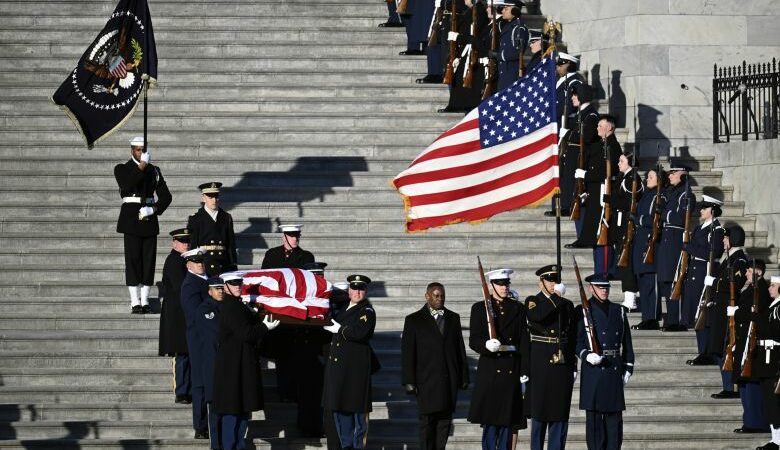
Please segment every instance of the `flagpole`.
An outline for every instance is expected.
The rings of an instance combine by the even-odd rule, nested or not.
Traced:
[[[144,150],[145,153],[148,149],[147,130],[148,116],[148,110],[147,106],[148,104],[147,99],[147,95],[149,83],[149,76],[145,73],[142,78],[144,85],[144,102],[143,109],[144,107],[143,126]]]
[[[556,215],[556,259],[557,266],[559,269],[559,273],[562,273],[561,260],[562,257],[561,252],[561,216],[560,197],[560,193],[556,192],[553,197],[555,207]]]

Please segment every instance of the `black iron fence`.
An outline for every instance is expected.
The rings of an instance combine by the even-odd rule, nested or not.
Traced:
[[[743,141],[751,139],[776,139],[778,135],[778,123],[780,76],[778,72],[777,61],[773,58],[772,63],[747,64],[744,60],[741,66],[722,67],[714,66],[713,90],[713,141],[717,143],[730,141],[732,136],[740,136]]]

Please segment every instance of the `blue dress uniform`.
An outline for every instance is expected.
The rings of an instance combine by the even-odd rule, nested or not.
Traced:
[[[632,265],[637,278],[640,295],[640,304],[642,320],[639,324],[635,325],[633,329],[658,329],[661,316],[660,300],[657,294],[657,280],[655,259],[652,264],[645,264],[644,259],[648,249],[648,244],[652,233],[653,217],[657,208],[661,208],[666,201],[665,191],[660,191],[660,199],[656,188],[647,188],[647,193],[641,197],[637,206],[637,212],[634,223],[636,232],[632,252]],[[654,252],[658,250],[659,243],[656,242]]]
[[[483,58],[489,55],[489,44],[490,32],[489,21],[484,5],[480,3],[475,3],[477,21],[475,25],[477,32],[477,36],[472,36],[471,32],[472,26],[472,8],[460,8],[460,1],[458,1],[458,22],[457,52],[456,56],[457,66],[454,71],[448,104],[445,108],[439,110],[439,112],[467,112],[480,105],[485,78],[484,67],[478,61],[474,64],[475,70],[473,74],[472,87],[468,88],[463,86],[466,69],[471,63],[471,47],[476,50],[477,58]],[[447,36],[448,29],[442,36]]]
[[[408,0],[406,13],[401,15],[401,19],[406,28],[407,42],[407,49],[399,54],[403,55],[422,55],[426,50],[428,39],[428,32],[430,28],[435,6],[435,0]]]
[[[560,156],[560,189],[561,209],[568,211],[573,201],[574,189],[574,172],[577,167],[579,152],[579,134],[578,111],[572,104],[571,95],[575,87],[585,83],[584,78],[577,73],[575,69],[571,69],[571,71],[558,78],[556,85],[556,105],[558,128],[561,132],[561,137],[565,137],[563,127],[573,133],[568,140],[570,144]],[[558,65],[567,62],[575,67],[578,60],[572,56],[564,53],[559,53]],[[595,141],[598,136],[596,130],[596,123],[591,130],[586,130],[586,144]],[[567,116],[564,121],[563,115]]]
[[[589,450],[607,450],[620,449],[622,442],[622,412],[625,408],[624,389],[626,374],[632,374],[634,366],[634,353],[626,308],[606,300],[602,303],[593,295],[590,300],[593,325],[601,350],[602,361],[596,366],[586,361],[590,350],[584,320],[580,319],[578,326],[577,353],[581,361],[581,382],[579,408],[586,411],[586,439]],[[585,279],[593,284],[609,285],[609,281],[602,275],[598,274]],[[582,307],[578,306],[575,314],[582,318]]]
[[[196,321],[197,307],[208,298],[207,289],[208,285],[206,275],[198,275],[188,271],[181,286],[181,301],[187,328],[186,334],[189,353],[191,370],[193,426],[196,437],[205,438],[208,433],[207,413],[202,372],[202,365],[201,344],[199,336],[196,330]],[[186,260],[203,261],[203,255],[199,250],[195,249],[181,254]]]
[[[497,87],[498,91],[503,90],[520,78],[519,74],[521,51],[524,53],[528,43],[529,35],[528,29],[518,16],[510,21],[499,19],[497,25],[499,36],[498,63],[498,82]]]
[[[204,252],[206,273],[210,276],[215,276],[225,272],[236,270],[237,266],[237,251],[232,216],[219,207],[215,219],[206,211],[204,207],[200,207],[197,212],[189,217],[187,226],[191,234],[191,248],[200,247]],[[219,195],[222,183],[211,182],[202,184],[198,187],[204,195]]]
[[[696,199],[687,182],[683,179],[678,185],[669,187],[666,195],[667,199],[662,210],[662,216],[663,230],[660,245],[656,254],[656,264],[658,279],[659,296],[666,299],[667,313],[664,323],[664,330],[669,331],[676,331],[685,330],[685,326],[681,324],[681,300],[670,300],[671,291],[682,250],[682,241],[685,221],[686,209],[690,202],[690,211],[694,211]],[[688,167],[676,165],[670,168],[670,173],[676,171],[691,171]]]
[[[780,297],[771,298],[767,309],[762,310],[759,314],[758,335],[759,345],[755,354],[753,365],[755,376],[761,380],[761,387],[763,398],[763,410],[765,418],[769,422],[771,431],[771,441],[763,446],[757,447],[757,450],[778,450],[780,446],[780,397],[774,393],[780,369]],[[770,278],[771,285],[780,285],[780,277],[774,276]]]
[[[195,320],[196,318],[195,329],[201,344],[200,350],[202,358],[201,371],[204,384],[204,397],[207,405],[209,438],[211,443],[210,449],[217,449],[221,448],[218,416],[213,409],[214,393],[214,377],[216,356],[219,342],[219,324],[221,303],[210,296],[196,308]],[[220,278],[212,278],[208,280],[209,288],[225,286]]]

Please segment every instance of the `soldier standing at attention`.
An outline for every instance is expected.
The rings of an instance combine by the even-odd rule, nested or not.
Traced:
[[[766,444],[755,449],[760,450],[780,450],[780,396],[775,394],[775,385],[778,380],[778,372],[780,368],[780,320],[780,276],[771,276],[768,290],[771,304],[767,308],[759,313],[758,334],[759,344],[754,357],[754,371],[756,376],[761,379],[761,386],[763,401],[763,410],[766,420],[770,423],[771,440]]]
[[[187,228],[191,231],[191,248],[200,248],[204,253],[206,273],[210,276],[215,276],[224,272],[236,270],[237,266],[237,255],[232,216],[219,207],[220,189],[223,183],[215,182],[210,182],[199,185],[202,194],[201,199],[203,206],[194,214],[189,217]]]
[[[529,62],[526,66],[526,74],[535,68],[541,61],[543,52],[542,35],[541,31],[530,29],[528,31],[529,35],[528,42],[529,48],[529,52],[531,56]]]
[[[599,353],[591,351],[582,314],[582,306],[577,306],[575,314],[579,316],[576,350],[581,362],[581,383],[579,408],[586,411],[586,441],[589,450],[616,450],[621,448],[623,432],[622,410],[625,410],[624,387],[628,382],[633,372],[634,364],[634,354],[626,309],[619,305],[608,300],[610,284],[607,274],[594,274],[585,279],[589,284],[592,295],[590,300],[592,324],[595,336],[601,348]]]
[[[172,249],[165,261],[163,269],[159,295],[162,303],[162,308],[160,318],[159,345],[158,355],[163,356],[172,356],[174,360],[174,382],[175,402],[187,404],[191,402],[190,364],[187,346],[186,333],[186,323],[181,303],[181,285],[187,273],[186,263],[181,254],[189,250],[189,231],[184,228],[171,231],[172,241]]]
[[[548,435],[548,450],[561,450],[565,448],[573,387],[577,371],[575,352],[577,318],[574,314],[574,306],[572,302],[562,297],[566,287],[560,283],[560,271],[557,265],[547,265],[536,271],[541,291],[534,296],[528,296],[525,300],[530,338],[530,379],[526,395],[527,413],[531,418],[531,450],[540,450],[544,448],[545,435]]]
[[[499,45],[498,52],[489,56],[497,60],[498,76],[497,91],[503,90],[519,79],[520,75],[520,60],[524,53],[529,41],[529,33],[527,27],[521,20],[521,2],[517,0],[510,0],[501,4],[496,1],[496,10],[499,16],[493,17],[492,9],[488,8],[489,18],[497,20],[498,40]]]
[[[637,189],[636,198],[637,206],[643,194],[644,187],[635,168],[631,167],[633,152],[618,154],[617,167],[620,172],[614,179],[610,203],[613,207],[609,225],[609,235],[610,243],[614,249],[613,253],[615,260],[615,273],[620,280],[624,298],[623,306],[631,310],[636,309],[636,295],[639,290],[637,279],[633,269],[633,260],[629,257],[626,267],[619,267],[616,262],[620,257],[626,242],[626,236],[631,218],[632,194],[633,184],[636,179]]]
[[[282,245],[268,249],[265,254],[262,264],[262,269],[283,268],[298,268],[302,269],[307,264],[315,262],[315,258],[311,252],[305,250],[300,247],[301,232],[303,225],[297,224],[292,225],[283,225],[279,226],[279,230],[282,234]]]
[[[150,288],[153,284],[159,228],[157,216],[162,214],[171,203],[172,197],[158,167],[151,164],[150,152],[145,151],[145,142],[143,137],[135,137],[130,141],[131,149],[131,158],[123,164],[119,164],[114,167],[114,175],[118,185],[122,203],[117,224],[117,232],[124,234],[125,280],[130,294],[132,314],[146,314],[152,312],[148,300]]]

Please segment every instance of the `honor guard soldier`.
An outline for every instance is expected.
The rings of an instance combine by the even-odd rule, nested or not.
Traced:
[[[402,56],[425,55],[428,41],[428,34],[435,7],[434,0],[408,0],[406,3],[407,9],[399,13],[406,32],[407,40],[407,49],[398,53]]]
[[[208,426],[204,387],[201,350],[201,342],[197,331],[197,307],[208,298],[208,288],[207,277],[205,272],[203,252],[197,248],[181,254],[186,262],[187,272],[181,286],[181,305],[184,312],[186,324],[186,337],[190,364],[192,412],[193,416],[193,425],[196,439],[208,439]]]
[[[186,323],[181,303],[180,290],[187,271],[186,263],[181,254],[189,250],[189,232],[186,228],[171,230],[172,242],[172,250],[166,258],[163,269],[159,295],[162,303],[160,319],[158,356],[169,356],[174,358],[174,384],[175,402],[189,404],[191,399],[190,364],[186,336]]]
[[[632,267],[637,278],[640,295],[641,321],[631,329],[646,330],[658,330],[660,326],[661,311],[660,300],[657,294],[656,271],[655,261],[649,263],[645,262],[645,257],[648,252],[653,228],[653,219],[656,211],[660,209],[665,202],[664,182],[667,176],[657,167],[648,171],[645,178],[645,194],[641,197],[637,206],[637,213],[634,221],[636,234],[633,245],[632,258]],[[656,251],[659,243],[653,243],[653,247]],[[657,188],[661,182],[660,190]]]
[[[778,372],[780,372],[780,276],[772,276],[768,290],[771,303],[766,310],[759,312],[758,335],[759,344],[754,357],[754,370],[757,377],[761,379],[761,386],[763,398],[763,410],[766,420],[770,423],[771,439],[767,444],[757,447],[756,450],[780,450],[780,397],[774,392],[778,381]]]
[[[268,249],[265,254],[262,264],[262,269],[281,268],[303,268],[305,264],[316,262],[311,252],[305,250],[300,247],[301,232],[303,225],[297,224],[279,226],[279,230],[282,234],[282,245]]]
[[[637,206],[644,192],[644,187],[635,168],[631,166],[634,154],[630,152],[618,154],[617,167],[620,173],[615,177],[611,193],[610,203],[612,210],[609,226],[609,236],[616,262],[620,257],[626,242],[626,236],[631,218],[632,196],[634,181],[636,181],[636,200]],[[614,264],[616,276],[620,279],[624,298],[622,305],[630,310],[636,309],[636,295],[639,289],[630,256],[625,267]],[[611,127],[614,131],[614,122],[604,126]],[[629,250],[633,249],[633,243]]]
[[[150,288],[153,284],[159,228],[157,216],[161,215],[171,203],[172,197],[165,181],[158,167],[151,164],[150,152],[145,151],[145,142],[143,137],[135,137],[130,141],[131,149],[131,158],[123,164],[119,164],[114,167],[114,175],[118,185],[122,203],[117,224],[117,232],[124,234],[125,280],[130,294],[132,314],[144,314],[152,312],[148,300]]]
[[[541,62],[543,51],[542,33],[540,30],[528,29],[529,36],[528,40],[529,52],[531,57],[526,67],[526,72],[530,72]]]
[[[556,110],[559,115],[559,130],[563,124],[571,125],[577,113],[577,109],[572,103],[572,99],[571,95],[575,86],[579,84],[585,84],[585,80],[577,71],[578,69],[579,59],[572,55],[562,52],[558,52],[558,59],[556,67],[557,82],[556,83]],[[567,115],[567,122],[563,120],[563,116],[565,110]],[[573,119],[570,123],[568,119]]]
[[[397,12],[397,6],[395,0],[389,0],[391,1],[386,1],[388,13],[388,17],[387,21],[378,25],[379,29],[380,28],[388,27],[386,28],[400,27],[404,26],[401,21],[399,14]]]
[[[479,354],[478,364],[474,389],[468,415],[468,422],[481,424],[483,429],[482,442],[482,449],[509,449],[512,443],[512,437],[518,429],[526,428],[526,420],[523,410],[523,384],[529,381],[528,335],[525,306],[513,297],[509,288],[512,269],[498,269],[485,274],[491,285],[493,292],[490,299],[495,327],[496,335],[491,338],[485,299],[472,304],[470,319],[469,347]]]
[[[521,9],[522,3],[518,0],[497,0],[495,4],[500,15],[497,22],[499,47],[497,54],[490,56],[498,60],[498,78],[497,91],[503,90],[519,79],[520,75],[520,61],[524,54],[529,41],[529,31],[521,19]]]
[[[369,413],[372,409],[372,350],[369,342],[373,337],[376,321],[375,311],[366,297],[366,289],[372,280],[364,275],[355,274],[347,277],[350,305],[336,317],[332,318],[332,324],[322,327],[333,335],[325,371],[325,387],[323,399],[324,408],[331,411],[342,449],[366,449]]]
[[[718,274],[714,281],[714,301],[707,313],[707,324],[710,330],[707,352],[718,357],[719,369],[723,367],[725,348],[728,336],[728,319],[727,312],[730,301],[730,279],[733,272],[736,296],[741,291],[747,280],[745,276],[748,265],[747,258],[743,248],[745,241],[745,231],[738,225],[733,225],[726,228],[723,240],[723,245],[727,255],[725,261],[721,262]],[[739,398],[739,393],[734,391],[734,384],[731,371],[720,370],[723,390],[710,396],[719,399],[728,398]]]
[[[467,389],[469,382],[469,365],[466,356],[459,315],[444,307],[445,301],[445,289],[441,283],[430,283],[426,289],[425,298],[426,303],[421,309],[405,317],[401,344],[402,382],[407,394],[416,396],[419,414],[419,441],[421,450],[443,450],[446,446],[452,423],[452,416],[456,406],[458,389]]]
[[[251,412],[264,409],[262,387],[262,373],[258,357],[258,347],[265,335],[279,324],[279,320],[272,320],[267,314],[261,322],[259,315],[244,304],[241,298],[242,280],[238,276],[225,275],[225,291],[220,309],[218,347],[215,361],[213,403],[213,410],[219,416],[221,443],[221,450],[242,450],[247,448],[246,441],[248,422]]]
[[[695,325],[697,314],[705,285],[711,286],[715,279],[713,275],[718,273],[718,263],[724,251],[723,240],[725,230],[717,219],[722,213],[721,207],[723,202],[707,195],[703,195],[702,201],[699,205],[699,213],[702,223],[693,230],[688,244],[684,246],[689,255],[689,262],[684,285],[681,317],[683,326],[691,328]],[[705,352],[709,338],[709,329],[696,330],[698,356],[686,363],[693,365],[711,365],[716,364],[715,358]],[[709,267],[711,254],[713,267]]]
[[[218,277],[212,277],[207,280],[208,286],[208,297],[196,309],[196,324],[195,329],[201,343],[200,353],[202,362],[201,366],[204,388],[204,398],[207,406],[208,426],[208,431],[211,449],[221,449],[219,430],[219,420],[213,406],[214,394],[214,384],[215,362],[219,342],[218,337],[221,305],[224,295],[224,281]]]
[[[203,207],[189,217],[188,224],[191,234],[191,248],[201,247],[205,255],[206,273],[210,276],[214,276],[224,272],[236,270],[237,266],[237,255],[232,216],[219,207],[220,189],[223,183],[215,182],[210,182],[199,185]]]
[[[677,269],[681,255],[686,212],[695,208],[696,198],[690,188],[688,178],[691,169],[687,166],[673,162],[669,170],[669,187],[666,194],[667,200],[661,212],[663,227],[660,246],[656,255],[656,263],[659,295],[666,300],[667,312],[662,331],[671,332],[687,331],[687,327],[681,323],[681,299],[674,300],[670,299]]]
[[[597,353],[591,351],[585,323],[582,306],[577,307],[576,313],[579,317],[576,350],[581,362],[581,382],[579,408],[586,411],[586,441],[589,450],[621,449],[623,430],[622,410],[625,410],[624,387],[628,382],[634,370],[634,354],[629,324],[626,309],[620,305],[609,301],[610,280],[606,274],[594,274],[584,280],[590,284],[591,293],[590,308],[592,321],[590,324],[601,351]]]
[[[560,140],[568,136],[571,131],[576,131],[577,135],[569,135],[568,140],[569,144],[565,152],[560,155],[560,194],[562,215],[569,216],[574,194],[574,172],[577,167],[579,152],[579,139],[578,108],[573,105],[572,100],[573,88],[585,83],[583,77],[576,72],[579,61],[576,57],[559,51],[556,69],[557,80],[556,85],[556,106],[559,134]],[[594,142],[596,138],[596,129],[597,115],[590,129],[584,134]],[[555,216],[555,212],[547,211],[547,215]]]
[[[727,316],[734,316],[736,329],[736,346],[734,352],[735,357],[733,366],[732,379],[737,381],[743,411],[741,427],[735,429],[734,433],[767,433],[770,425],[764,415],[762,394],[756,356],[760,354],[757,330],[760,325],[766,326],[765,321],[761,324],[763,317],[770,303],[768,284],[763,277],[766,267],[764,260],[756,259],[747,270],[746,277],[746,286],[739,295],[739,299],[735,307],[727,306]],[[753,339],[754,345],[752,351],[749,344],[749,339]],[[754,308],[754,300],[757,300],[757,308]]]
[[[559,267],[555,265],[547,265],[536,271],[541,291],[534,296],[527,297],[525,301],[530,337],[530,379],[526,395],[526,411],[531,420],[531,450],[543,450],[546,434],[548,437],[548,450],[561,450],[565,448],[573,387],[577,371],[575,352],[577,319],[572,302],[562,297],[566,288],[561,284]]]

